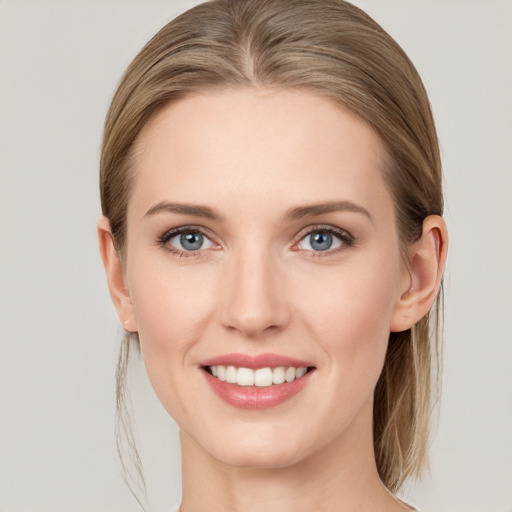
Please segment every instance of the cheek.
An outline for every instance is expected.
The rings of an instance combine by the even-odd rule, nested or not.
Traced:
[[[208,317],[208,311],[213,303],[210,283],[213,277],[208,272],[195,270],[189,272],[185,269],[176,269],[164,262],[159,264],[153,260],[146,262],[134,262],[135,270],[130,277],[130,293],[140,335],[150,341],[155,350],[177,349],[186,346],[193,341],[203,326]]]
[[[356,386],[363,380],[370,384],[378,379],[383,364],[390,332],[390,323],[398,291],[399,266],[397,258],[390,258],[388,262],[380,260],[369,260],[331,272],[323,276],[313,274],[308,277],[307,295],[302,295],[302,316],[309,330],[323,350],[336,376],[343,375],[346,383],[352,383]]]
[[[174,267],[168,264],[165,257],[160,258],[148,257],[133,258],[132,270],[129,276],[130,294],[134,309],[144,361],[150,378],[155,386],[155,379],[173,378],[178,367],[190,366],[188,356],[191,348],[199,338],[212,315],[214,304],[211,282],[213,277],[207,268],[200,271]]]
[[[191,357],[194,352],[194,348],[211,319],[215,304],[211,272],[172,268],[165,260],[159,263],[155,257],[146,260],[133,258],[132,272],[129,276],[130,294],[134,308],[143,360],[148,377],[158,398],[170,414],[176,418],[185,418],[193,415],[193,411],[202,405],[196,401],[200,394],[195,388],[198,384],[194,379],[184,379],[191,371],[195,373],[195,367]]]

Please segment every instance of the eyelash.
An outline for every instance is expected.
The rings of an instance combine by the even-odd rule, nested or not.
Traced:
[[[300,234],[299,242],[314,233],[318,232],[331,234],[342,242],[341,246],[335,249],[323,251],[314,251],[299,249],[297,251],[313,253],[309,256],[313,258],[328,257],[354,245],[357,240],[350,233],[342,229],[327,225],[315,225],[307,228],[307,230]],[[194,234],[200,234],[208,239],[207,233],[201,228],[197,226],[181,226],[183,227],[174,228],[166,232],[158,238],[157,243],[172,254],[178,257],[201,257],[201,250],[191,251],[179,250],[167,244],[172,238],[183,233]]]
[[[310,226],[303,232],[299,236],[299,242],[314,233],[327,233],[339,239],[342,243],[340,247],[323,251],[313,251],[300,249],[298,251],[310,253],[310,257],[317,258],[328,257],[341,252],[354,245],[356,241],[355,237],[347,231],[342,229],[327,225],[313,225],[315,226]]]
[[[192,234],[200,234],[209,239],[207,234],[202,228],[195,226],[191,226],[189,225],[171,229],[158,238],[157,243],[165,249],[174,255],[178,257],[199,257],[201,254],[201,250],[193,251],[178,250],[167,243],[174,237],[183,233]]]

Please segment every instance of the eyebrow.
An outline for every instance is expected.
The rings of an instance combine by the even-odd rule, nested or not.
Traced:
[[[323,214],[341,211],[346,211],[363,214],[373,223],[373,219],[369,211],[365,208],[350,201],[342,200],[344,201],[330,201],[296,207],[289,210],[282,217],[282,221],[294,221]],[[163,201],[152,207],[146,212],[145,217],[154,215],[160,213],[170,213],[190,215],[203,218],[220,223],[224,222],[224,217],[218,212],[210,207],[204,205]]]
[[[210,207],[202,205],[163,201],[151,207],[146,213],[145,217],[157,214],[158,213],[172,213],[189,215],[203,218],[217,222],[223,222],[224,218],[220,214]]]
[[[283,219],[285,221],[291,221],[316,216],[323,214],[341,211],[346,211],[363,214],[373,223],[373,218],[369,211],[365,208],[350,201],[342,200],[344,201],[331,201],[296,207],[289,210],[284,214]]]

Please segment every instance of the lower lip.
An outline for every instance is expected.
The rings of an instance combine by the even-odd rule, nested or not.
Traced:
[[[299,393],[306,386],[309,381],[313,371],[309,371],[303,376],[291,382],[286,382],[282,384],[265,387],[249,386],[240,386],[220,380],[204,370],[201,370],[211,388],[219,397],[229,404],[240,409],[258,410],[270,408],[274,407],[286,401]]]

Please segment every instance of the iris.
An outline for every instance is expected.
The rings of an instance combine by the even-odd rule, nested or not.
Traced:
[[[310,235],[310,244],[313,249],[319,251],[324,251],[330,249],[332,245],[333,240],[333,236],[329,233],[325,232],[317,232]]]
[[[185,233],[180,235],[180,242],[182,247],[186,250],[194,251],[200,249],[203,243],[203,235],[199,233],[192,233],[188,232],[190,233]]]

